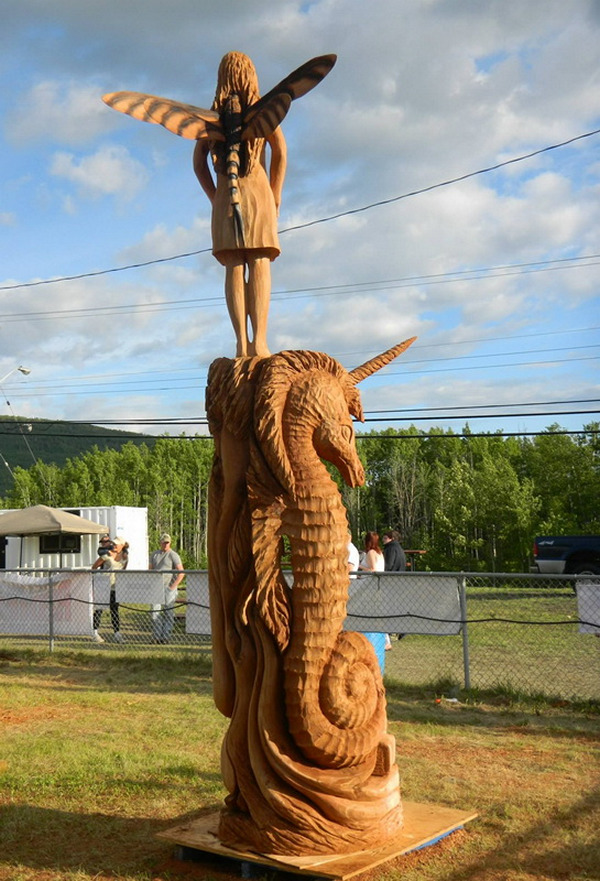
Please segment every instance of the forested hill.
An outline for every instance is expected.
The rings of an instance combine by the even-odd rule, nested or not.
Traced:
[[[29,469],[36,459],[48,464],[63,466],[67,460],[86,452],[95,446],[101,450],[111,449],[119,451],[125,442],[137,440],[152,445],[155,441],[154,437],[128,431],[114,430],[91,424],[77,424],[39,419],[28,419],[24,417],[0,416],[0,496],[4,496],[12,485],[12,479],[9,468],[13,470],[17,467]]]
[[[500,433],[479,435],[439,429],[389,429],[357,435],[357,449],[367,476],[363,487],[347,487],[332,465],[331,474],[341,490],[354,542],[362,546],[366,530],[398,529],[406,548],[426,551],[423,566],[433,571],[465,571],[528,572],[533,537],[544,534],[598,534],[600,527],[599,423],[592,423],[573,437],[555,424],[534,437],[504,436]],[[147,507],[151,547],[156,547],[161,531],[170,532],[186,568],[205,567],[207,558],[207,509],[214,445],[210,436],[146,436],[87,425],[72,426],[42,420],[15,426],[6,421],[6,434],[0,433],[0,441],[10,438],[26,468],[14,467],[15,483],[0,499],[1,507],[25,507],[39,503],[61,507],[115,505]],[[34,467],[27,442],[39,461]],[[3,457],[11,454],[0,446]],[[69,458],[69,465],[56,464]]]

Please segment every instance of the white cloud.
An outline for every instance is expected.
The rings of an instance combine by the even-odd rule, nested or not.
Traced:
[[[144,166],[130,155],[126,148],[117,145],[101,147],[96,153],[77,159],[72,153],[58,152],[52,158],[50,173],[76,185],[83,195],[93,196],[113,195],[125,200],[130,200],[148,182],[148,174]]]
[[[10,244],[4,272],[17,280],[140,263],[209,247],[210,210],[190,168],[191,145],[157,127],[126,119],[100,103],[100,94],[121,88],[152,92],[206,106],[212,99],[218,62],[223,52],[238,47],[255,59],[263,92],[311,55],[337,51],[338,63],[324,82],[292,106],[283,126],[290,153],[280,226],[290,226],[399,196],[597,128],[599,15],[589,0],[547,0],[542,4],[503,0],[412,3],[398,0],[356,0],[284,0],[272,7],[256,0],[222,0],[199,11],[197,0],[154,0],[121,4],[105,16],[106,0],[20,1],[3,17],[0,50],[13,87],[3,91],[8,142],[0,143],[7,197],[0,223]],[[565,327],[586,328],[597,293],[597,267],[466,280],[444,276],[461,269],[523,263],[597,252],[596,232],[600,223],[598,139],[591,138],[504,169],[281,236],[282,255],[272,266],[273,290],[291,292],[271,302],[270,347],[322,348],[352,366],[412,333],[420,338],[388,383],[387,400],[419,404],[503,400],[516,375],[493,370],[428,377],[408,367],[418,356],[433,357],[439,344],[452,354],[488,351],[480,341],[523,333],[562,334]],[[234,350],[223,295],[223,269],[209,253],[94,280],[5,294],[13,310],[43,309],[45,302],[134,304],[135,311],[103,321],[32,322],[26,340],[0,328],[1,342],[25,360],[24,343],[57,371],[61,363],[106,364],[119,358],[141,370],[157,360],[201,363]],[[553,367],[552,384],[567,398],[594,362]],[[129,398],[132,408],[166,410],[177,407],[177,395]],[[150,313],[146,304],[196,298],[199,304]],[[541,400],[546,394],[540,377],[532,388]]]
[[[7,135],[20,142],[39,141],[77,145],[91,141],[112,127],[113,121],[101,101],[99,87],[89,82],[61,82],[54,80],[44,80],[35,84],[28,93],[19,95],[19,104],[9,112],[6,124]]]

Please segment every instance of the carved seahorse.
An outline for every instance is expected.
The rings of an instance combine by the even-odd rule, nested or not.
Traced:
[[[362,419],[362,410],[356,384],[409,347],[411,339],[350,373],[325,353],[285,352],[263,359],[220,359],[210,368],[207,409],[216,445],[209,550],[215,667],[215,700],[231,721],[223,746],[222,773],[229,792],[220,820],[219,838],[230,846],[270,853],[346,853],[384,841],[401,826],[402,814],[393,738],[386,734],[385,699],[381,676],[372,645],[360,634],[342,632],[348,588],[347,554],[348,524],[340,496],[321,459],[332,462],[351,486],[364,482],[364,473],[356,452],[351,416]],[[291,545],[294,586],[288,590],[281,569],[281,543],[286,535]]]
[[[385,699],[378,668],[370,646],[362,636],[341,631],[346,612],[348,581],[347,556],[348,532],[347,516],[338,489],[321,460],[331,461],[351,487],[364,482],[364,472],[355,448],[351,415],[362,419],[362,410],[355,384],[408,347],[410,340],[350,374],[325,353],[285,352],[266,360],[257,394],[255,432],[261,450],[284,491],[280,531],[290,539],[294,585],[291,597],[293,622],[283,663],[287,714],[291,734],[304,756],[323,768],[341,768],[373,761],[386,726]],[[264,571],[263,530],[253,528],[255,565]]]

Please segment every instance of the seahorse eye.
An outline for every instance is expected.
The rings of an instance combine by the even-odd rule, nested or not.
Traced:
[[[354,437],[354,433],[353,429],[351,425],[345,424],[341,426],[341,434],[344,441],[349,444],[352,444]]]

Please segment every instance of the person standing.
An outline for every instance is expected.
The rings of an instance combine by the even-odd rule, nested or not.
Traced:
[[[384,556],[379,544],[379,534],[373,531],[368,531],[365,536],[364,551],[363,560],[360,565],[360,569],[366,571],[379,572],[384,571]]]
[[[370,531],[365,534],[364,541],[364,549],[359,566],[359,570],[369,572],[384,572],[384,560],[383,553],[379,544],[379,536],[377,532]],[[370,632],[361,631],[374,647],[383,676],[385,667],[384,656],[384,650],[391,648],[391,642],[388,634],[374,631]]]
[[[160,548],[151,555],[149,565],[149,570],[164,571],[163,582],[164,600],[162,604],[152,604],[153,634],[155,641],[161,643],[166,643],[170,640],[174,624],[174,609],[177,598],[177,589],[184,576],[183,566],[179,555],[171,547],[171,536],[164,532],[160,538]]]
[[[400,534],[395,530],[391,530],[384,533],[382,539],[384,545],[383,550],[385,566],[385,571],[406,571],[406,555],[400,543]]]
[[[360,556],[358,550],[351,540],[349,540],[347,549],[348,551],[348,569],[351,581],[357,578],[356,572],[358,571],[360,563]]]
[[[386,571],[406,571],[406,556],[404,551],[400,544],[400,534],[395,530],[390,530],[383,534],[383,549]],[[397,635],[398,640],[403,639],[405,634],[399,632]]]
[[[122,536],[117,536],[112,542],[109,536],[105,536],[101,539],[98,558],[92,566],[92,570],[101,569],[110,573],[110,594],[109,605],[114,641],[123,643],[123,639],[120,629],[120,622],[119,605],[116,601],[116,572],[127,568],[129,545]],[[93,640],[98,643],[104,642],[103,637],[98,634],[102,616],[102,609],[96,609],[93,613]]]

